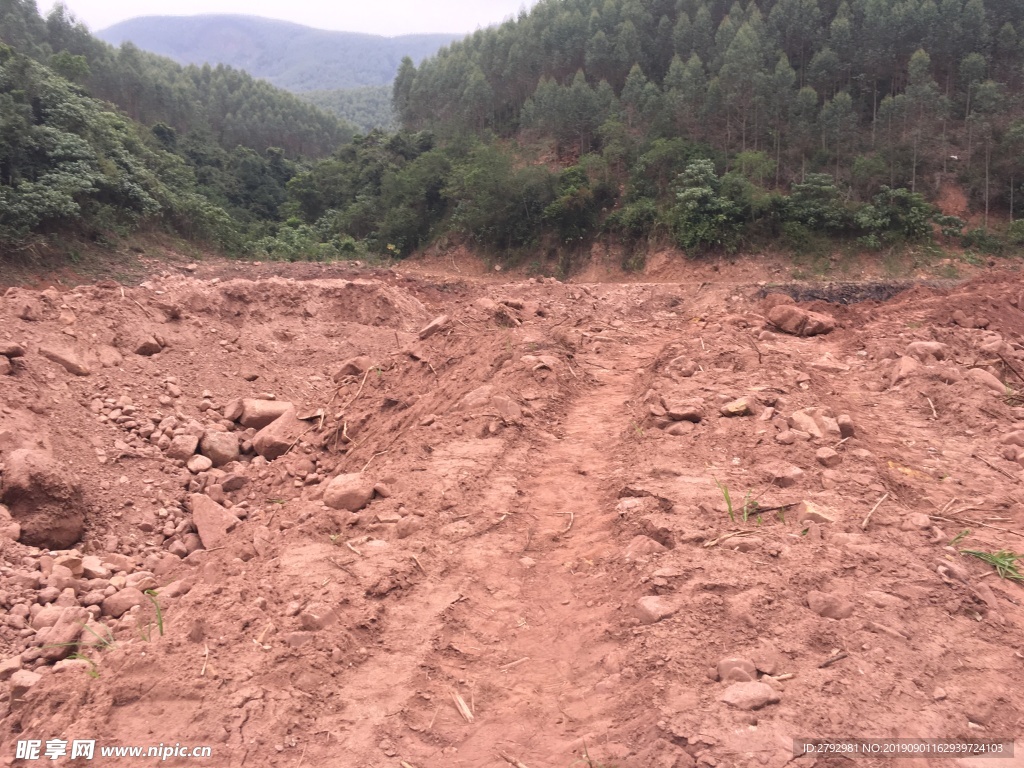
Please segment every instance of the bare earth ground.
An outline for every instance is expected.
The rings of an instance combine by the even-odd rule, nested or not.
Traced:
[[[134,289],[108,282],[62,290],[11,289],[0,301],[0,350],[15,342],[25,351],[0,378],[0,448],[4,497],[14,518],[0,537],[0,760],[12,766],[18,739],[97,739],[100,744],[211,744],[212,760],[168,759],[166,765],[268,766],[431,766],[626,767],[911,765],[1009,768],[1024,765],[1024,742],[1013,760],[793,758],[794,737],[1016,738],[1024,734],[1024,588],[948,545],[966,527],[973,531],[957,548],[1024,550],[1024,469],[1015,459],[1024,443],[1024,287],[1015,273],[990,273],[956,287],[915,287],[886,302],[801,305],[836,318],[835,331],[805,339],[775,329],[758,286],[710,282],[597,284],[437,274],[426,268],[352,269],[232,266],[162,272]],[[281,456],[267,461],[256,428],[239,424],[239,398],[272,398],[296,405],[271,426]],[[57,475],[33,480],[28,508],[10,491],[28,448]],[[51,552],[45,536],[74,525],[76,511],[85,515],[82,542]],[[217,464],[166,454],[193,435]],[[437,333],[420,332],[442,314]]]

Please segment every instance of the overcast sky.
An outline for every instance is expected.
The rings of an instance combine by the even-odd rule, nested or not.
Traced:
[[[129,18],[156,15],[185,15],[219,13],[245,14],[285,20],[324,29],[370,33],[390,36],[414,33],[467,33],[502,21],[507,17],[516,15],[521,8],[531,6],[535,0],[291,0],[284,2],[280,0],[65,0],[65,4],[75,16],[92,30],[97,31]],[[42,13],[47,14],[54,4],[53,0],[36,0]]]

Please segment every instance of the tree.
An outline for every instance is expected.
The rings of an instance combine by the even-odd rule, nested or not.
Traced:
[[[911,181],[911,191],[916,191],[917,171],[922,140],[926,133],[935,134],[931,124],[934,119],[945,117],[945,104],[937,85],[931,76],[931,59],[923,49],[918,49],[911,57],[908,68],[908,86],[905,93],[913,140],[913,149]]]
[[[676,240],[681,248],[700,252],[709,248],[721,247],[729,251],[736,249],[742,227],[741,211],[732,201],[721,195],[721,183],[710,160],[695,160],[688,165],[684,173],[680,176],[676,194],[677,202],[674,212],[674,228]]]

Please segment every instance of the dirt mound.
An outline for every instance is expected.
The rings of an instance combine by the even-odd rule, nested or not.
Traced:
[[[1024,293],[1016,277],[1003,274],[957,286],[799,288],[763,303],[764,290],[720,284],[566,284],[546,278],[512,282],[296,265],[291,276],[196,278],[186,270],[160,274],[131,290],[107,282],[63,292],[11,289],[0,301],[0,461],[4,486],[17,486],[22,450],[39,451],[80,482],[85,530],[58,542],[34,539],[18,506],[0,519],[0,680],[4,680],[0,750],[10,765],[19,739],[97,739],[99,745],[208,745],[218,766],[570,766],[784,766],[793,761],[794,738],[1014,738],[1024,722],[1021,588],[969,553],[1017,550],[1024,531]],[[967,767],[970,761],[936,757],[928,765]]]

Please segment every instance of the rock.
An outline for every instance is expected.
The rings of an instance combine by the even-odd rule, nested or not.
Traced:
[[[249,479],[246,475],[239,473],[233,473],[221,479],[220,484],[225,492],[233,492],[241,489],[248,484]]]
[[[197,454],[190,457],[188,460],[186,465],[189,471],[194,474],[198,474],[210,470],[213,466],[213,460],[206,456]]]
[[[767,684],[760,682],[739,682],[730,685],[720,697],[721,701],[734,708],[747,711],[759,709],[767,705],[781,700],[780,694]]]
[[[31,689],[42,679],[42,675],[26,669],[21,669],[10,676],[10,706],[11,710],[19,709],[24,705],[26,696]]]
[[[853,614],[854,605],[835,596],[817,591],[808,591],[807,596],[807,604],[811,611],[823,617],[838,620],[847,618]]]
[[[292,407],[275,420],[259,431],[252,439],[253,449],[261,456],[269,461],[273,461],[286,453],[309,428],[308,424],[298,419],[296,409]]]
[[[19,655],[0,661],[0,681],[5,682],[9,680],[13,674],[22,669],[22,659]]]
[[[805,474],[803,470],[798,467],[791,465],[776,465],[768,468],[766,473],[773,485],[782,488],[788,488],[794,486],[803,479]]]
[[[787,423],[793,430],[810,435],[814,439],[819,440],[826,437],[839,439],[840,429],[836,419],[832,418],[830,410],[813,407],[797,411],[787,418]]]
[[[148,602],[148,598],[139,590],[135,588],[125,588],[104,599],[101,605],[101,609],[102,615],[119,618],[133,607],[143,605]]]
[[[110,569],[103,565],[101,560],[98,556],[90,555],[82,557],[82,578],[89,579],[109,579],[111,575]]]
[[[636,535],[627,546],[624,553],[627,558],[632,558],[665,552],[667,548],[656,540],[644,535]]]
[[[408,538],[417,532],[422,526],[422,519],[416,515],[406,515],[396,524],[396,536],[400,539]]]
[[[222,466],[238,459],[240,454],[238,437],[233,433],[214,431],[207,431],[203,436],[199,444],[201,452],[210,459],[215,467]]]
[[[12,342],[8,342],[0,341],[0,356],[4,356],[8,358],[17,358],[25,355],[25,349],[22,345]]]
[[[421,340],[425,339],[447,328],[451,322],[450,318],[446,315],[442,315],[432,320],[429,324],[419,331],[418,336]]]
[[[667,403],[666,411],[666,415],[674,421],[686,421],[695,423],[699,423],[702,419],[702,405],[698,402],[673,403]]]
[[[73,578],[82,578],[84,572],[83,557],[76,552],[60,555],[54,558],[54,566],[63,566],[69,570]]]
[[[224,418],[229,421],[236,422],[240,419],[244,411],[244,400],[240,398],[232,400],[225,404],[223,411]]]
[[[810,434],[812,438],[819,439],[823,437],[823,431],[815,419],[810,414],[805,411],[797,411],[787,418],[787,422],[790,427],[798,431]]]
[[[174,436],[166,452],[167,457],[174,460],[187,461],[195,454],[200,440],[197,436],[189,434]]]
[[[50,662],[54,662],[67,657],[75,650],[82,628],[89,620],[90,614],[86,609],[76,605],[62,608],[60,617],[46,635],[46,641],[42,651],[42,658]]]
[[[928,515],[923,513],[911,513],[902,521],[900,526],[901,530],[905,531],[926,530],[932,527],[932,522]]]
[[[136,346],[134,350],[135,354],[142,356],[151,356],[162,351],[163,347],[154,337],[150,336],[141,340]]]
[[[768,320],[780,330],[793,335],[802,336],[811,336],[829,333],[835,329],[835,320],[831,316],[802,309],[793,305],[784,304],[773,307],[767,314]]]
[[[23,320],[29,322],[38,322],[42,317],[42,311],[38,302],[32,300],[22,299],[17,305],[18,317]]]
[[[337,383],[347,376],[361,376],[373,367],[373,362],[371,358],[367,356],[358,356],[345,361],[333,376],[333,380]]]
[[[12,517],[21,527],[21,543],[51,549],[66,549],[71,547],[81,538],[84,528],[85,501],[78,479],[68,474],[47,454],[37,451],[18,449],[6,457],[0,501],[7,506]]]
[[[261,430],[277,419],[293,407],[292,402],[247,398],[242,400],[242,412],[238,419],[243,426]]]
[[[112,570],[121,571],[128,573],[135,571],[135,564],[132,559],[120,553],[109,553],[101,556],[101,560],[105,566],[109,566]]]
[[[794,305],[795,301],[792,297],[786,294],[778,293],[769,293],[764,298],[762,302],[762,311],[766,313],[779,306],[790,305]]]
[[[920,368],[920,364],[915,358],[903,356],[894,365],[890,378],[890,386],[894,386],[908,379]]]
[[[642,624],[654,624],[672,616],[678,611],[677,607],[670,602],[667,598],[660,596],[651,595],[640,598],[637,602],[636,607],[636,613]]]
[[[683,356],[679,356],[670,361],[667,367],[670,374],[684,378],[690,378],[697,372],[698,368],[697,364]]]
[[[677,436],[682,436],[692,433],[695,429],[695,423],[691,421],[681,421],[673,423],[665,429],[666,434]]]
[[[831,513],[827,512],[811,502],[806,500],[801,502],[794,508],[794,513],[798,522],[835,523],[835,518]]]
[[[507,424],[522,424],[522,410],[518,403],[506,396],[502,395],[496,395],[491,398],[491,405],[495,410],[498,416]]]
[[[157,587],[157,582],[153,573],[148,571],[138,571],[129,575],[126,579],[126,588],[134,588],[144,592]]]
[[[323,502],[333,509],[342,509],[355,512],[366,506],[372,498],[374,493],[374,483],[360,473],[353,473],[339,475],[331,480],[324,491]]]
[[[827,373],[835,373],[835,374],[848,372],[851,370],[850,366],[837,361],[831,353],[827,353],[817,360],[810,363],[810,367]]]
[[[775,441],[782,445],[792,445],[796,442],[797,436],[792,430],[787,429],[779,433],[774,437]]]
[[[945,360],[949,355],[949,349],[948,345],[938,342],[932,341],[917,341],[909,343],[905,352],[905,356],[913,358],[925,364],[931,359],[938,360]]]
[[[102,368],[118,368],[123,362],[123,357],[117,348],[104,344],[98,346],[95,351],[95,355]]]
[[[842,457],[838,452],[831,448],[827,447],[822,447],[816,452],[815,457],[818,463],[829,468],[834,468],[842,463]]]
[[[1006,390],[1005,386],[997,377],[985,370],[980,368],[973,368],[967,371],[967,377],[979,384],[999,394],[1005,394]]]
[[[720,660],[717,666],[717,675],[719,680],[725,682],[747,682],[756,681],[757,677],[754,663],[746,659],[735,657],[729,657]]]
[[[73,351],[52,346],[40,346],[38,351],[40,355],[51,361],[61,366],[70,373],[77,376],[88,376],[91,372],[79,356]]]
[[[222,506],[204,494],[191,494],[190,501],[193,523],[203,546],[207,549],[217,547],[226,542],[228,533],[240,522],[238,518]]]
[[[4,356],[0,356],[0,375],[12,375],[14,372],[14,367],[9,358]]]
[[[747,397],[742,397],[723,405],[720,410],[721,415],[727,417],[735,417],[752,415],[753,409],[753,403],[751,398]]]
[[[850,416],[842,413],[838,418],[837,421],[840,431],[841,438],[846,439],[851,438],[856,436],[856,428],[854,423]]]

